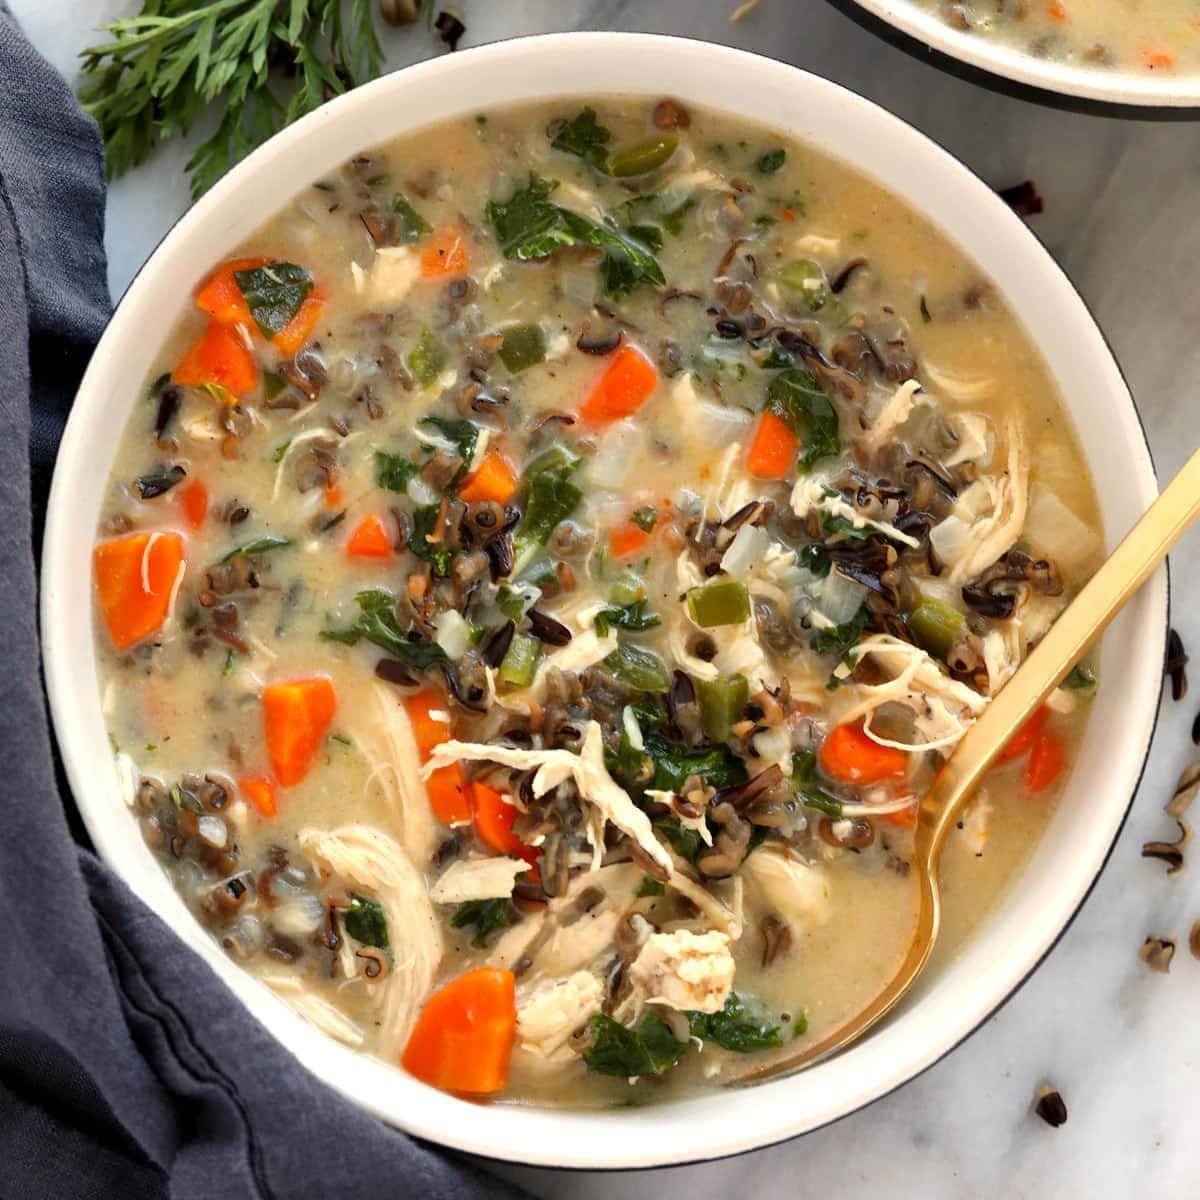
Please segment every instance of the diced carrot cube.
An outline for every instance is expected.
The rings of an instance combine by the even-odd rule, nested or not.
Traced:
[[[363,519],[355,529],[346,544],[347,553],[352,557],[360,558],[383,559],[391,558],[394,552],[393,541],[382,519],[377,514],[370,514]]]
[[[654,365],[639,347],[626,343],[616,354],[581,407],[580,416],[584,421],[595,424],[607,423],[627,417],[636,412],[655,390],[658,382],[658,372]]]
[[[461,233],[455,226],[449,226],[434,233],[425,244],[421,252],[421,269],[423,277],[431,277],[462,274],[468,270],[469,261],[467,249]]]
[[[93,558],[98,598],[112,642],[118,650],[125,650],[159,629],[167,618],[172,594],[184,560],[183,538],[175,531],[137,534],[95,546]]]
[[[768,410],[761,413],[747,454],[747,470],[757,478],[772,479],[782,479],[788,474],[795,460],[800,444],[797,436],[782,419]]]
[[[490,501],[503,505],[509,501],[518,487],[518,478],[512,463],[499,450],[489,450],[477,468],[464,481],[459,489],[459,499],[472,504]]]
[[[247,394],[257,386],[259,374],[254,358],[235,329],[213,319],[209,324],[204,334],[190,347],[173,372],[172,378],[175,383],[185,386],[200,387],[215,384],[237,397]]]

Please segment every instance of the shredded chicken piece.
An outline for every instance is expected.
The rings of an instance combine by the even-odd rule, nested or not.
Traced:
[[[649,819],[609,774],[604,764],[602,733],[598,722],[586,722],[580,754],[562,749],[524,750],[489,744],[449,741],[436,747],[423,772],[426,778],[436,769],[459,760],[492,762],[519,770],[537,769],[532,781],[533,794],[540,797],[569,778],[573,779],[581,798],[601,812],[604,818],[637,842],[645,852],[668,872],[672,870],[671,857],[654,835]]]
[[[989,694],[994,696],[1008,679],[1014,674],[1022,659],[1023,643],[1018,620],[1010,620],[997,623],[982,639],[982,648],[984,663],[987,672]]]
[[[508,857],[489,857],[454,862],[430,887],[430,898],[437,904],[455,904],[469,901],[511,897],[517,876],[529,870],[529,864],[519,859]]]
[[[350,1048],[359,1049],[364,1045],[366,1038],[360,1027],[329,1001],[305,991],[303,981],[294,974],[272,973],[261,974],[259,978],[280,995],[288,1005],[302,1017],[321,1031]]]
[[[679,862],[666,885],[678,892],[695,905],[708,925],[714,927],[730,940],[739,940],[743,931],[742,924],[736,913],[689,875]]]
[[[378,720],[375,725],[358,730],[355,738],[375,764],[372,776],[379,784],[388,802],[404,849],[414,862],[426,862],[435,848],[440,836],[422,781],[420,760],[410,719],[402,701],[394,691],[382,684],[371,687]]]
[[[735,967],[728,935],[715,930],[699,934],[684,929],[669,933],[654,933],[645,942],[629,969],[631,982],[644,1003],[658,1003],[680,1011],[713,1013],[721,1011],[732,989]]]
[[[962,376],[943,371],[926,360],[922,366],[922,372],[938,392],[960,403],[974,403],[991,395],[995,392],[997,384],[995,379],[989,376]]]
[[[704,498],[704,513],[707,520],[724,520],[755,498],[758,490],[757,483],[741,466],[744,450],[742,442],[736,439],[725,450],[713,474],[714,483]]]
[[[987,418],[981,414],[969,413],[950,414],[948,421],[957,438],[957,445],[952,454],[942,459],[943,466],[951,467],[970,461],[984,467],[990,462],[992,454],[991,426]]]
[[[816,234],[806,234],[795,240],[793,246],[796,254],[804,257],[817,258],[824,256],[831,258],[840,254],[841,240],[835,237],[828,237]]]
[[[371,992],[381,1005],[379,1055],[388,1060],[398,1054],[431,989],[443,951],[441,932],[424,880],[399,844],[379,831],[363,825],[349,825],[329,832],[307,826],[296,837],[301,848],[317,863],[338,878],[373,893],[385,912],[394,964],[385,981]]]
[[[907,421],[913,410],[919,404],[927,404],[931,402],[928,396],[918,394],[921,390],[921,384],[915,379],[910,379],[899,386],[883,404],[859,439],[859,444],[869,453],[875,453],[893,440],[899,427]]]
[[[546,679],[549,671],[554,668],[564,671],[580,672],[601,662],[618,648],[618,636],[615,630],[610,630],[606,636],[600,637],[594,628],[586,628],[574,634],[570,642],[544,656],[539,664],[530,690],[538,699],[544,694]],[[589,615],[594,619],[594,611]]]
[[[525,953],[531,960],[528,978],[562,979],[579,970],[603,963],[612,953],[612,946],[619,922],[635,901],[636,891],[643,879],[643,872],[635,863],[618,863],[588,871],[573,878],[566,895],[552,900],[547,907],[545,920],[535,944],[527,944]],[[593,887],[602,895],[584,912],[580,912],[580,898]]]
[[[811,866],[785,853],[780,853],[770,848],[762,848],[747,858],[743,870],[749,886],[757,892],[764,907],[773,910],[786,920],[808,927],[826,926],[832,918],[831,883],[827,872],[817,866]]]
[[[849,706],[838,713],[838,723],[853,722],[866,718],[865,732],[877,743],[912,753],[955,745],[988,703],[987,699],[949,676],[931,656],[919,647],[886,634],[871,634],[847,652],[854,666],[870,655],[878,667],[892,673],[890,678],[879,684],[852,682],[843,691],[851,696]],[[909,744],[890,740],[873,733],[870,718],[874,711],[887,703],[898,703],[912,709],[915,729],[925,738],[921,743]],[[850,673],[850,668],[842,666],[835,673]]]
[[[857,529],[873,528],[892,539],[912,548],[920,547],[919,540],[897,529],[894,525],[864,516],[838,492],[831,488],[826,480],[816,476],[808,477],[801,476],[794,486],[791,497],[791,504],[796,516],[803,518],[815,510],[846,519]]]
[[[946,579],[950,584],[961,585],[996,562],[1016,543],[1025,525],[1029,491],[1028,468],[1021,431],[1016,421],[1010,418],[1006,423],[1007,468],[1001,475],[982,478],[961,496],[954,512],[931,532],[935,549],[947,566]],[[986,515],[977,515],[980,486],[985,490],[988,498]],[[953,521],[966,529],[950,529]],[[976,511],[962,512],[971,505]]]
[[[368,302],[376,304],[394,304],[404,300],[420,277],[420,257],[410,246],[378,247],[369,272],[352,271],[353,281],[356,292],[364,296]]]
[[[694,817],[689,817],[677,812],[676,816],[682,828],[694,830],[708,846],[713,846],[713,836],[703,811]],[[645,797],[668,807],[673,807],[674,792],[646,788]]]
[[[516,1037],[522,1048],[544,1059],[555,1062],[570,1062],[579,1055],[568,1039],[600,1010],[606,993],[601,980],[590,971],[582,970],[546,986],[540,986],[518,1001]]]

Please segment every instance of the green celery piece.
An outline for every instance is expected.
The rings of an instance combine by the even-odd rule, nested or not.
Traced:
[[[779,272],[779,279],[788,288],[799,293],[804,299],[809,310],[815,313],[824,308],[831,296],[824,272],[818,263],[810,259],[800,259],[787,263]]]
[[[731,735],[733,727],[741,718],[749,698],[749,685],[745,676],[739,674],[711,680],[696,680],[695,685],[704,732],[712,742],[726,742]]]
[[[515,374],[544,361],[546,353],[546,339],[544,331],[540,324],[530,323],[511,326],[501,330],[503,340],[498,353],[501,360],[509,371]]]
[[[952,647],[964,633],[966,623],[964,614],[940,598],[925,596],[907,618],[907,627],[916,644],[933,655],[944,660]]]
[[[626,642],[620,642],[617,648],[603,660],[605,666],[614,676],[639,691],[650,693],[665,693],[670,689],[671,678],[666,666],[661,658],[651,650]]]
[[[608,172],[616,178],[629,178],[644,175],[659,169],[669,161],[678,148],[680,139],[675,135],[664,135],[653,138],[614,154],[608,162]]]
[[[728,579],[717,579],[705,585],[690,589],[687,594],[687,604],[690,617],[699,627],[706,628],[743,623],[751,617],[751,608],[748,589],[744,581]]]
[[[527,687],[533,682],[541,652],[541,643],[533,637],[523,634],[515,634],[499,668],[498,674],[501,681],[512,686]]]
[[[436,379],[445,365],[446,358],[444,349],[430,330],[425,328],[420,335],[417,342],[406,358],[406,364],[418,382],[424,387],[430,386]]]

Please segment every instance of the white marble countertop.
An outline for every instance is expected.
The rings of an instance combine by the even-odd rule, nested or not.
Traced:
[[[1121,839],[1103,876],[1070,930],[1025,987],[968,1041],[925,1075],[871,1107],[814,1134],[734,1160],[670,1170],[615,1175],[506,1168],[538,1195],[676,1200],[751,1194],[764,1200],[797,1195],[1038,1198],[1185,1197],[1200,1195],[1200,1156],[1195,1151],[1192,1107],[1200,1090],[1200,1037],[1192,1023],[1200,987],[1200,964],[1187,953],[1187,932],[1200,914],[1200,873],[1167,881],[1162,866],[1140,858],[1141,844],[1164,833],[1161,806],[1193,752],[1188,731],[1200,700],[1200,688],[1182,705],[1165,701],[1148,771]],[[518,34],[576,29],[654,30],[725,42],[790,62],[848,85],[917,125],[998,187],[1034,177],[1046,199],[1046,212],[1032,224],[1081,290],[1111,341],[1140,406],[1160,474],[1171,475],[1200,442],[1198,291],[1200,122],[1136,122],[1061,112],[981,90],[883,43],[821,0],[764,0],[748,20],[730,25],[731,0],[459,0],[469,26],[464,46]],[[108,238],[113,295],[119,293],[188,201],[183,148],[173,144],[110,191]],[[9,0],[39,48],[69,76],[92,25],[136,10],[135,0]],[[1193,532],[1173,557],[1174,622],[1194,648],[1200,647],[1200,621],[1190,600],[1200,586],[1200,534]],[[1052,1130],[1029,1112],[1035,1088],[1047,1079],[1062,1091],[1071,1111],[1067,1125]],[[1173,935],[1181,944],[1170,975],[1151,974],[1135,955],[1147,933]],[[410,29],[388,36],[389,62],[396,67],[431,54],[434,44],[422,30]]]

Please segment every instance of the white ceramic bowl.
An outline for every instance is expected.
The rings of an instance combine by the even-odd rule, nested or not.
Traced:
[[[1110,105],[1176,109],[1200,107],[1200,76],[1123,72],[1070,64],[1036,57],[1020,49],[950,25],[938,12],[916,4],[911,0],[847,0],[914,40],[965,64],[1021,84],[1086,101],[1095,101]]]
[[[449,56],[400,71],[332,103],[272,139],[199,201],[168,235],[124,296],[83,380],[58,458],[44,544],[42,614],[46,675],[55,727],[79,807],[101,856],[202,957],[263,1024],[323,1080],[381,1117],[421,1137],[496,1158],[574,1167],[641,1167],[712,1158],[757,1147],[812,1129],[873,1100],[928,1067],[983,1021],[1033,969],[1070,919],[1100,871],[1128,806],[1147,752],[1159,689],[1166,619],[1166,576],[1160,573],[1119,619],[1104,647],[1101,687],[1080,759],[1056,818],[1022,882],[959,957],[890,1023],[841,1057],[798,1076],[658,1107],[589,1113],[467,1104],[328,1040],[223,955],[186,910],[123,808],[101,713],[94,660],[90,554],[110,461],[155,352],[190,299],[194,286],[285,198],[358,152],[425,123],[533,97],[593,97],[607,93],[664,94],[760,120],[845,158],[927,213],[989,273],[1026,322],[1077,418],[1110,535],[1125,531],[1157,493],[1151,463],[1131,398],[1104,340],[1072,286],[1031,233],[981,181],[926,138],[876,106],[836,86],[779,63],[709,44],[641,35],[575,34],[512,41]]]

